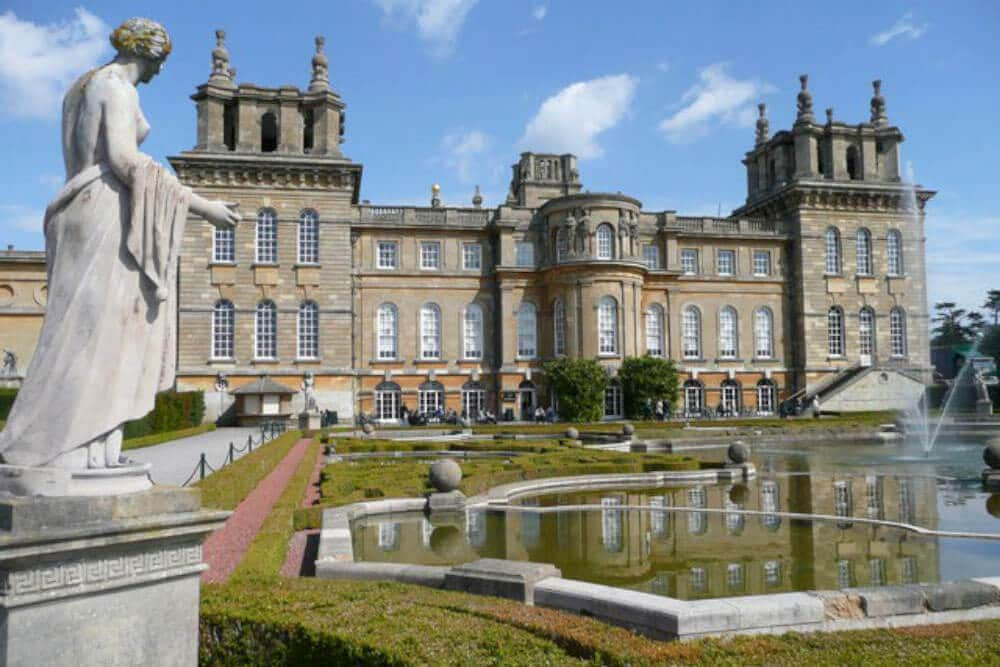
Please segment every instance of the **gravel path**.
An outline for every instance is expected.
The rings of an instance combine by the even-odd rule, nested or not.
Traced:
[[[223,428],[157,445],[126,451],[124,455],[135,461],[152,464],[151,476],[156,484],[179,486],[189,478],[199,462],[200,454],[205,452],[208,463],[217,469],[226,459],[230,441],[238,447],[246,447],[248,435],[253,435],[256,447],[261,435],[259,428]]]
[[[210,535],[204,544],[203,557],[209,568],[201,575],[204,583],[221,583],[226,581],[239,564],[272,508],[285,489],[311,442],[311,438],[303,438],[295,444],[286,456],[237,507],[221,529]]]

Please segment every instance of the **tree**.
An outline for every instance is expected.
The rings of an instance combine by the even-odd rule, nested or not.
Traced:
[[[979,338],[988,326],[984,317],[979,311],[970,311],[966,316],[966,324],[970,332],[974,338]]]
[[[988,291],[986,300],[983,305],[984,308],[992,312],[993,321],[993,325],[996,326],[1000,325],[1000,289],[993,289]]]
[[[605,392],[609,384],[609,379],[604,367],[594,359],[575,359],[562,357],[545,362],[543,366],[550,391],[558,397],[559,417],[567,421],[580,422],[598,421],[603,417]]]
[[[622,387],[625,413],[627,417],[635,419],[644,416],[644,407],[662,399],[667,405],[673,405],[678,396],[678,380],[675,366],[672,361],[647,355],[642,357],[628,357],[624,359],[618,373],[618,377]]]
[[[980,341],[978,350],[980,355],[991,357],[1000,367],[1000,325],[986,327]]]
[[[966,317],[967,313],[966,309],[958,308],[954,302],[940,302],[933,305],[937,313],[932,320],[937,324],[933,330],[934,336],[931,343],[941,346],[968,344],[973,338],[973,332],[963,321]]]

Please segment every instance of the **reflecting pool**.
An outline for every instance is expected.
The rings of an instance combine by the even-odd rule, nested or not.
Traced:
[[[358,519],[351,528],[356,560],[447,565],[488,557],[554,563],[566,577],[688,599],[860,586],[942,581],[979,576],[1000,576],[1000,540],[947,538],[857,521],[863,519],[895,521],[943,531],[1000,533],[1000,498],[983,492],[980,481],[982,443],[939,442],[929,458],[908,445],[857,445],[840,442],[827,444],[756,446],[752,456],[759,475],[747,484],[684,486],[543,495],[518,501],[527,508],[586,505],[594,507],[548,513],[470,510],[458,515],[427,519],[421,512]],[[781,515],[786,512],[831,515],[831,520],[802,520]],[[709,460],[721,459],[722,450],[701,451],[697,456]],[[654,508],[649,510],[621,509],[635,504]],[[740,514],[743,509],[761,514]]]

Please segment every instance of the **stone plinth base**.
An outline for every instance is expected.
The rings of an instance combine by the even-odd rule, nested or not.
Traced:
[[[104,496],[136,493],[152,489],[150,475],[151,463],[125,465],[111,468],[75,469],[65,469],[53,467],[31,467],[0,464],[0,495],[23,496]]]
[[[1000,491],[1000,469],[994,469],[988,468],[983,470],[982,479],[984,485],[988,490]]]
[[[458,490],[449,492],[429,494],[427,502],[427,511],[432,512],[438,512],[461,511],[465,509],[466,496]]]
[[[113,496],[48,498],[44,497],[0,498],[0,665],[65,665],[75,667],[148,664],[195,665],[198,655],[199,576],[204,567],[201,550],[204,538],[224,522],[227,512],[201,510],[198,490],[158,487],[146,492]]]
[[[487,558],[452,568],[445,576],[443,585],[446,589],[507,598],[517,600],[530,605],[534,604],[534,587],[537,582],[550,577],[559,577],[562,573],[554,565]]]
[[[993,414],[993,408],[992,401],[986,399],[982,399],[976,401],[976,411],[977,415],[984,416],[988,416]]]
[[[299,414],[298,419],[298,428],[301,430],[319,430],[321,427],[321,414],[317,412],[312,412],[306,411]]]

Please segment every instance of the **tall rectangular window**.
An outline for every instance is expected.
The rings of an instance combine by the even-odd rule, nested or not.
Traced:
[[[377,268],[384,269],[394,269],[398,267],[398,247],[396,242],[392,241],[380,241],[377,245]]]
[[[213,263],[235,263],[235,229],[214,229]]]
[[[301,264],[315,264],[319,262],[319,224],[318,217],[314,211],[308,210],[302,213],[300,217],[298,231],[298,262]]]
[[[256,262],[264,264],[277,263],[277,217],[275,211],[268,209],[264,209],[258,215],[256,233]]]
[[[535,263],[534,252],[534,244],[530,241],[518,241],[515,246],[516,250],[516,266],[521,267],[534,267]]]
[[[426,270],[436,270],[441,268],[441,246],[440,242],[421,242],[420,247],[420,268]]]
[[[717,255],[718,263],[717,267],[718,271],[718,275],[725,276],[730,276],[735,274],[735,251],[731,250],[719,250]]]
[[[683,275],[696,275],[698,272],[698,251],[695,249],[681,249],[681,267]]]
[[[298,317],[297,355],[299,359],[317,359],[319,355],[319,307],[314,301],[307,301],[300,305]]]
[[[231,302],[223,300],[216,303],[213,310],[212,327],[212,359],[230,359],[234,357],[234,307]]]
[[[771,273],[771,255],[770,251],[764,250],[755,250],[753,257],[753,272],[755,276],[769,276]]]
[[[463,245],[463,270],[481,270],[482,266],[482,246],[478,243],[467,243]]]
[[[660,250],[658,246],[650,244],[642,246],[643,258],[647,268],[653,270],[661,268],[660,259]]]

